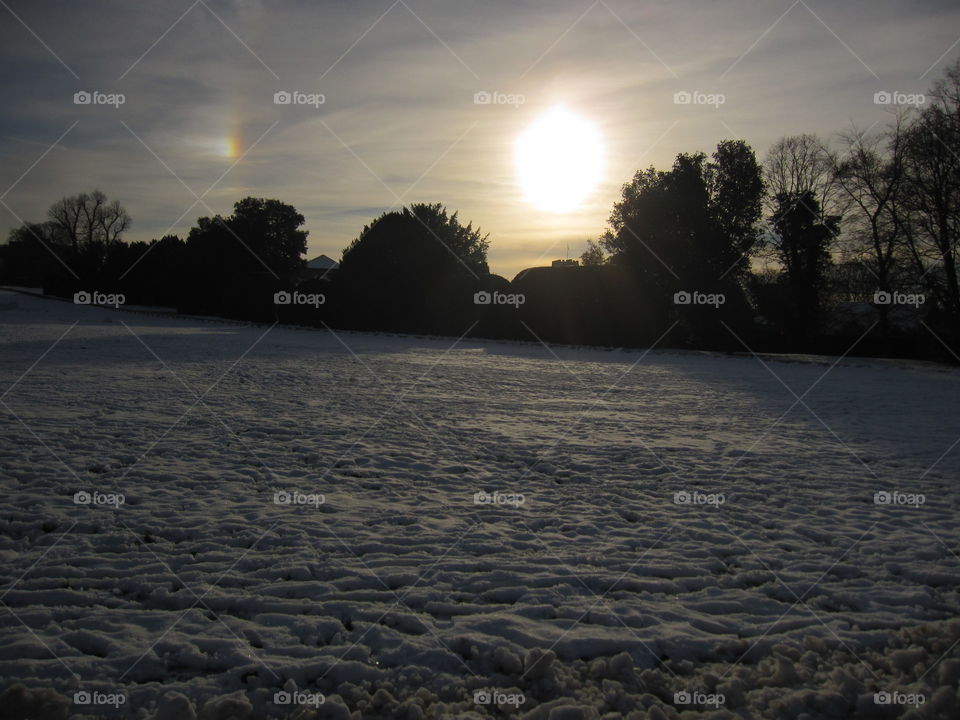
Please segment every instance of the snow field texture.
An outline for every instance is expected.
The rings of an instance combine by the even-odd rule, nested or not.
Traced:
[[[960,676],[958,477],[960,469],[960,372],[931,365],[825,358],[800,361],[664,351],[608,351],[486,341],[404,337],[259,326],[82,306],[0,291],[0,473],[4,494],[0,515],[0,704],[12,717],[259,718],[831,718],[956,717]]]

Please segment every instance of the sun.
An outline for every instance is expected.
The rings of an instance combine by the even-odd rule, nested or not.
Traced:
[[[602,136],[594,125],[563,107],[551,108],[539,118],[516,141],[515,158],[519,180],[527,201],[546,212],[563,213],[575,210],[599,183],[603,167],[604,155]]]

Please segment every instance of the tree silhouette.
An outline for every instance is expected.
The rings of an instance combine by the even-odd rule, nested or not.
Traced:
[[[306,220],[293,206],[278,201],[247,197],[234,204],[234,214],[226,218],[220,216],[199,218],[197,224],[189,233],[184,254],[184,276],[180,307],[191,312],[222,314],[229,317],[268,319],[273,317],[272,294],[281,286],[293,284],[305,261],[307,231],[300,229]]]
[[[762,202],[765,187],[760,166],[753,151],[746,142],[724,140],[719,143],[710,163],[704,169],[708,198],[708,215],[712,226],[711,231],[700,244],[708,243],[706,259],[721,276],[740,281],[749,267],[749,259],[760,238],[759,222],[762,215]]]
[[[461,333],[466,331],[474,294],[489,274],[486,258],[488,240],[470,225],[461,225],[456,212],[450,216],[441,204],[416,204],[402,210],[383,214],[363,229],[362,233],[344,250],[336,282],[344,294],[343,321],[349,321],[358,327],[403,332]]]
[[[662,317],[679,314],[690,343],[717,345],[730,338],[718,321],[720,314],[693,307],[678,310],[673,303],[674,294],[680,291],[699,291],[705,293],[722,293],[726,299],[723,317],[745,316],[748,309],[744,289],[750,255],[758,243],[764,186],[759,165],[750,147],[742,141],[722,141],[709,162],[705,153],[679,154],[669,172],[652,169],[637,172],[631,182],[623,186],[621,200],[614,205],[607,232],[600,238],[600,245],[611,255],[610,262],[631,268],[649,304],[657,306]]]
[[[779,195],[776,200],[776,209],[771,219],[773,234],[770,241],[784,270],[790,295],[789,307],[786,313],[790,326],[788,330],[801,347],[807,343],[814,328],[819,327],[823,315],[827,273],[831,263],[830,246],[840,224],[837,216],[821,217],[820,207],[813,190],[798,193],[787,193]]]
[[[51,206],[48,212],[49,218],[70,244],[75,256],[91,255],[102,262],[111,248],[120,242],[122,233],[130,227],[131,221],[129,216],[117,200],[110,202],[105,194],[99,190],[95,190],[90,193],[83,193],[69,197],[65,197]]]
[[[587,249],[581,254],[581,263],[587,267],[594,267],[603,265],[606,261],[606,256],[603,248],[596,240],[590,239],[587,242]]]
[[[711,162],[701,153],[678,155],[670,171],[657,171],[653,168],[638,172],[622,190],[622,199],[616,203],[610,218],[610,229],[601,239],[601,245],[619,262],[632,266],[649,281],[665,290],[690,283],[714,285],[724,277],[736,278],[747,270],[749,257],[759,238],[758,225],[764,188],[759,166],[752,150],[743,141],[724,141],[719,144]]]
[[[772,145],[765,157],[763,165],[763,176],[768,190],[769,210],[770,216],[778,210],[778,198],[785,196],[797,197],[803,193],[810,191],[823,213],[842,217],[848,201],[838,186],[829,150],[825,142],[815,135],[805,134],[785,136]]]
[[[124,253],[120,254],[116,262],[116,272],[119,287],[130,303],[171,307],[177,307],[185,269],[185,242],[175,235],[169,235],[157,240],[153,240],[149,243],[140,242],[132,243]]]
[[[957,276],[960,263],[960,156],[957,151],[960,146],[960,60],[956,60],[947,70],[943,79],[936,82],[930,94],[931,103],[923,109],[918,120],[906,131],[905,180],[907,188],[905,200],[914,221],[908,236],[910,251],[918,275],[928,279],[927,284],[951,315],[955,325],[960,316],[960,281]]]
[[[60,264],[71,259],[72,246],[64,242],[63,237],[54,223],[49,221],[42,223],[27,223],[10,231],[7,243],[0,247],[0,278],[7,284],[35,287],[46,287],[54,276],[63,273],[70,273]]]
[[[842,136],[845,149],[843,158],[834,158],[834,171],[838,186],[850,201],[850,211],[846,217],[848,243],[854,252],[862,258],[874,275],[879,290],[888,292],[896,289],[900,250],[905,242],[908,229],[909,213],[905,198],[908,189],[905,180],[906,139],[901,117],[898,117],[893,127],[880,134],[869,136],[855,129]],[[880,305],[880,331],[888,350],[891,337],[891,329],[888,305]]]

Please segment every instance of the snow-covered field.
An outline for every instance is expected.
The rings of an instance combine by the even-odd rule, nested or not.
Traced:
[[[0,480],[0,713],[8,717],[266,718],[270,717],[801,718],[957,717],[960,670],[960,444],[960,371],[848,359],[795,362],[653,350],[645,353],[340,333],[137,314],[0,291]]]

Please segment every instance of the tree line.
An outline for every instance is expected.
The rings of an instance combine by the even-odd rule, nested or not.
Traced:
[[[131,219],[122,207],[99,191],[64,198],[51,206],[46,221],[14,228],[0,251],[0,283],[43,287],[46,293],[68,297],[83,290],[123,294],[128,304],[174,307],[183,312],[361,330],[488,337],[613,346],[666,346],[735,351],[809,352],[896,355],[957,361],[960,320],[958,253],[960,233],[960,59],[933,86],[921,109],[896,112],[886,126],[866,133],[854,127],[830,140],[807,134],[782,137],[760,162],[745,140],[722,140],[713,153],[679,153],[670,169],[641,169],[623,186],[604,233],[589,242],[578,267],[532,268],[509,280],[488,272],[489,238],[440,204],[415,204],[374,218],[343,251],[340,268],[321,277],[304,272],[307,237],[303,215],[280,200],[246,197],[235,204],[231,216],[200,217],[185,239],[170,235],[148,243],[123,240]]]

